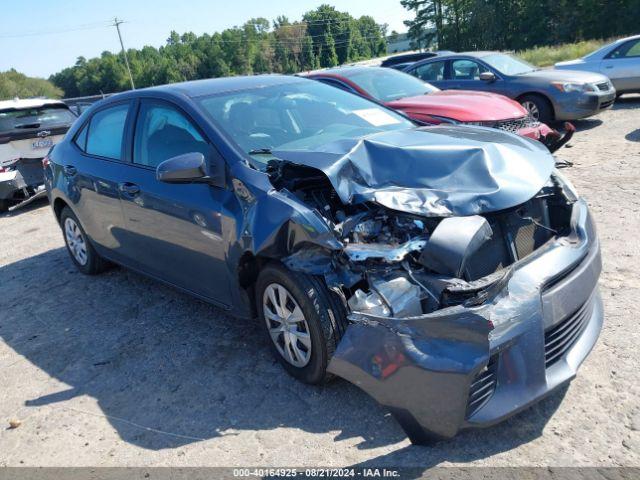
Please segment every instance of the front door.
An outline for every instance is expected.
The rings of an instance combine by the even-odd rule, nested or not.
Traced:
[[[417,66],[406,71],[410,74],[441,89],[449,89],[448,83],[446,80],[446,61],[441,60],[439,61],[433,61],[426,63],[420,64]]]
[[[452,89],[465,90],[472,90],[485,91],[505,94],[500,91],[503,81],[496,76],[496,80],[492,82],[484,81],[480,79],[480,74],[486,72],[490,72],[490,70],[482,64],[476,61],[469,59],[453,59],[450,64],[450,70],[448,83]]]
[[[621,92],[628,91],[640,91],[640,39],[626,42],[618,47],[608,55],[601,62],[601,73],[609,77],[617,91]]]
[[[135,126],[132,162],[128,167],[120,187],[120,192],[127,229],[123,244],[127,245],[129,261],[137,269],[224,305],[230,305],[228,275],[225,261],[227,246],[224,235],[223,204],[230,195],[230,191],[203,183],[181,184],[168,184],[156,180],[156,167],[165,160],[184,153],[201,152],[210,160],[215,152],[195,125],[181,110],[169,103],[153,100],[142,100]]]

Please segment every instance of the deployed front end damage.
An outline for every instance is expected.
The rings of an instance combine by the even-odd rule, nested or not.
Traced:
[[[526,407],[571,378],[597,338],[602,321],[602,309],[596,285],[600,270],[599,246],[584,202],[576,197],[571,186],[554,171],[554,159],[540,144],[514,136],[462,127],[434,127],[380,134],[331,144],[321,151],[278,150],[267,171],[278,195],[302,204],[319,224],[305,229],[287,244],[282,260],[290,269],[323,276],[328,287],[341,298],[350,323],[329,365],[329,371],[352,382],[389,408],[415,444],[434,437],[451,437],[462,428],[490,425]],[[313,241],[303,241],[313,231]]]

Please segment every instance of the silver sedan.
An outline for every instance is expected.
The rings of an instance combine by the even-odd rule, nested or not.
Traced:
[[[604,74],[610,78],[618,94],[640,92],[640,35],[624,38],[604,46],[580,59],[556,63],[555,69],[580,70],[595,72]]]

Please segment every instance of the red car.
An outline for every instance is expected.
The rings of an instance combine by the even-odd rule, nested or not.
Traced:
[[[483,126],[496,128],[541,141],[553,152],[566,143],[575,131],[574,126],[566,122],[564,135],[543,123],[533,120],[519,103],[502,95],[487,92],[456,90],[442,91],[431,85],[403,72],[384,68],[351,66],[324,70],[310,73],[304,76],[368,98],[400,111],[417,121],[429,124],[451,123]]]

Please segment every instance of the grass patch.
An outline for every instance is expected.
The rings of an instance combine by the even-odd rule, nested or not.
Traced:
[[[610,39],[608,40],[591,40],[553,46],[549,46],[537,47],[517,52],[517,55],[532,64],[541,67],[553,66],[557,62],[580,58],[604,45],[614,40]]]

